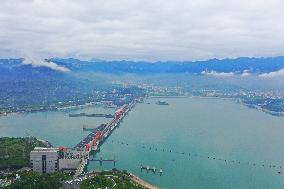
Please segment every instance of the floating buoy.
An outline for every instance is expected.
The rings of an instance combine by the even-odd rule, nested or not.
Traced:
[[[174,151],[171,149],[164,149],[166,148],[161,149],[157,148],[154,146],[149,146],[145,144],[141,145],[137,144],[133,144],[136,146],[141,148],[141,147],[145,149],[147,146],[148,150],[152,150],[165,152],[174,153],[182,155],[186,155],[190,156],[192,155],[195,157],[199,158],[203,158],[215,160],[223,161],[226,163],[234,163],[241,164],[241,161],[235,160],[229,160],[221,158],[209,156],[205,156],[199,155],[195,153],[194,154],[190,153],[175,151]],[[267,167],[272,168],[277,168],[282,169],[282,166],[273,165],[273,164],[268,165],[264,164],[259,164],[246,161],[248,162],[242,162],[244,163],[251,166]],[[111,140],[112,143],[116,142],[119,144],[125,145],[128,146],[132,144],[130,143],[129,143],[121,141]],[[282,174],[282,171],[279,171],[276,173],[281,174]],[[171,161],[176,161],[174,160],[173,160]],[[190,160],[189,158],[188,160]]]

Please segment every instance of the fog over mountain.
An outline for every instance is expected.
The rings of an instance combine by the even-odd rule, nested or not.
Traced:
[[[2,69],[4,75],[7,70],[12,71],[13,69],[28,68],[44,68],[60,72],[67,72],[71,71],[76,72],[94,72],[117,73],[133,73],[137,74],[162,73],[185,73],[198,74],[208,76],[225,77],[236,76],[247,77],[253,74],[257,75],[262,78],[269,78],[280,77],[284,75],[283,68],[284,70],[284,57],[258,58],[247,58],[230,59],[213,59],[205,61],[195,61],[191,62],[187,61],[183,62],[179,61],[166,61],[164,62],[160,61],[156,62],[138,61],[132,61],[118,60],[114,61],[100,60],[89,60],[89,61],[70,58],[66,59],[58,58],[54,58],[42,60],[11,59],[0,59],[0,69]]]
[[[200,74],[210,76],[231,76],[238,75],[242,77],[247,77],[252,74],[256,74],[264,78],[268,78],[279,77],[284,75],[283,71],[284,67],[284,57],[258,58],[247,58],[243,58],[231,59],[213,59],[205,61],[192,61],[194,62],[186,61],[166,61],[164,62],[160,61],[156,62],[138,61],[113,61],[97,60],[83,61],[76,59],[66,59],[54,58],[50,60],[54,62],[71,70],[76,71],[92,71],[96,72],[119,73],[135,73],[139,74],[160,73],[185,73]]]

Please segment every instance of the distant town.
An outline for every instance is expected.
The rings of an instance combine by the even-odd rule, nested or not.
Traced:
[[[103,90],[93,91],[89,94],[82,95],[61,101],[44,101],[38,104],[18,103],[15,101],[11,101],[1,105],[0,110],[0,116],[16,113],[25,113],[43,111],[55,111],[67,109],[76,109],[96,105],[100,105],[109,108],[116,108],[124,104],[132,101],[133,99],[141,97],[160,96],[168,97],[172,96],[177,97],[205,97],[226,98],[235,100],[251,108],[259,109],[269,114],[279,116],[284,115],[284,91],[266,90],[231,89],[208,89],[206,88],[190,89],[183,87],[164,87],[147,84],[137,85],[124,83],[116,81],[116,88],[109,90]]]

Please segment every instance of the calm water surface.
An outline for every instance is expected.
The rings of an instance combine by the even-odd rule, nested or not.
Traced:
[[[213,99],[169,98],[164,100],[169,102],[170,106],[161,106],[154,103],[159,99],[148,99],[149,104],[138,104],[129,114],[103,145],[97,157],[111,158],[115,157],[118,161],[116,167],[120,169],[127,169],[145,180],[162,188],[199,189],[211,188],[216,189],[244,189],[248,188],[269,189],[284,188],[284,173],[278,175],[278,171],[284,171],[280,166],[284,167],[284,117],[275,117],[253,109],[248,108],[229,100]],[[97,124],[109,121],[103,118],[68,118],[68,112],[45,112],[30,114],[4,117],[0,117],[0,136],[24,136],[26,132],[38,137],[49,140],[55,145],[62,145],[73,146],[89,132],[82,132],[82,124]],[[140,164],[163,168],[164,176],[140,171]],[[76,110],[71,112],[113,113],[114,110],[95,107],[82,110]],[[98,163],[92,162],[88,166],[88,170],[99,169],[110,169],[114,166],[110,163],[105,163],[101,168]]]
[[[54,146],[66,145],[64,146],[72,147],[76,145],[81,139],[89,134],[88,131],[83,132],[83,125],[94,126],[94,127],[98,126],[102,123],[107,123],[111,119],[92,117],[69,117],[69,113],[82,113],[80,112],[89,113],[109,113],[113,114],[115,110],[113,109],[106,109],[102,107],[97,106],[81,109],[76,110],[56,111],[44,112],[25,114],[21,114],[13,116],[0,117],[0,137],[5,136],[22,136],[31,135],[41,139],[49,140]]]

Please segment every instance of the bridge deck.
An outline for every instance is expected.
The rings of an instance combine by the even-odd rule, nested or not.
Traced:
[[[101,124],[100,126],[94,129],[93,130],[90,134],[79,142],[74,148],[77,149],[84,149],[86,144],[90,143],[95,137],[97,132],[100,131],[100,132],[104,130],[107,125],[105,124]]]
[[[94,129],[91,133],[77,144],[74,148],[80,150],[84,150],[86,145],[93,141],[96,137],[96,133],[100,131],[101,132],[102,140],[103,140],[109,136],[112,132],[113,128],[119,124],[120,122],[132,108],[136,105],[136,101],[134,100],[133,102],[129,104],[128,108],[125,110],[124,111],[123,116],[119,117],[118,119],[116,118],[112,119],[110,123],[106,124],[102,124],[98,127]],[[88,163],[89,159],[91,161],[88,156],[87,160],[83,158],[81,161],[80,165],[77,169],[75,174],[75,178],[76,177],[82,173],[84,169],[84,168]],[[115,166],[116,160],[105,160],[101,159],[99,162],[102,164],[103,161],[112,161],[114,164]],[[98,161],[99,160],[92,160],[94,161]]]

